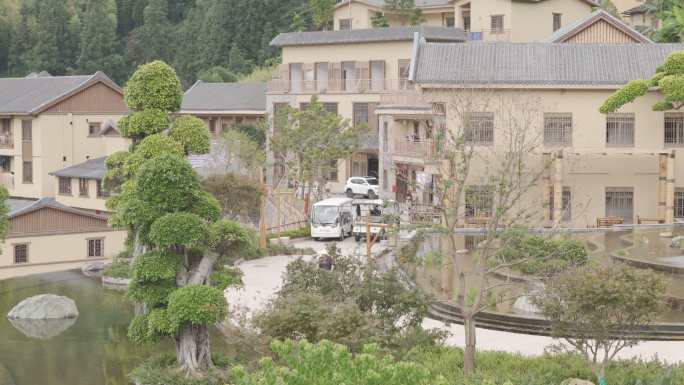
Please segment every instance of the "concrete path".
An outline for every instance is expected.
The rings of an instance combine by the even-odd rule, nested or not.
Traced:
[[[237,290],[231,289],[226,291],[226,295],[231,311],[248,315],[263,308],[271,297],[278,289],[282,281],[282,275],[288,263],[294,260],[299,256],[276,256],[262,258],[242,263],[240,267],[244,274],[244,288]],[[539,355],[543,353],[545,348],[555,343],[553,339],[549,337],[520,334],[477,328],[477,345],[479,350],[491,350],[504,351],[526,355]],[[684,362],[684,342],[645,342],[633,348],[626,349],[620,354],[620,358],[642,358],[646,359],[657,357],[670,363]],[[426,319],[422,326],[431,329],[435,328],[448,331],[450,335],[446,341],[446,345],[464,347],[464,328],[460,325],[452,325],[448,326],[441,322],[430,319]],[[351,237],[338,244],[343,254],[365,256],[365,243],[361,242],[357,244]],[[310,240],[296,242],[297,247],[310,247],[317,251],[324,250],[327,243]],[[376,254],[382,250],[381,245],[375,245],[372,251]],[[310,259],[315,257],[306,255],[305,259]]]

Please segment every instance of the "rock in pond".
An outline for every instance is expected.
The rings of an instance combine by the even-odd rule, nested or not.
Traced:
[[[684,236],[677,236],[673,238],[672,238],[670,246],[674,248],[679,248],[681,247],[681,243],[684,239]]]
[[[79,313],[74,301],[67,297],[50,294],[43,294],[31,297],[25,299],[18,304],[8,313],[7,317],[11,319],[32,319],[36,320],[74,318],[78,317]]]
[[[102,261],[95,261],[84,264],[81,268],[82,272],[87,274],[88,273],[94,273],[102,271],[105,268],[106,264]]]

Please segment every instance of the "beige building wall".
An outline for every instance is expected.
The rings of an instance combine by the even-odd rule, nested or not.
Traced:
[[[22,143],[22,121],[26,117],[14,117],[12,123],[14,145],[12,149],[0,148],[0,155],[12,156],[12,169],[14,176],[4,175],[3,180],[9,189],[10,195],[19,197],[36,198],[53,196],[56,187],[54,178],[48,174],[54,171],[83,162],[89,159],[105,156],[114,152],[128,149],[130,143],[128,139],[118,136],[89,136],[89,123],[104,123],[109,120],[116,122],[121,118],[122,114],[49,114],[45,113],[32,119],[32,139],[29,146]],[[23,183],[23,160],[33,160],[33,183]]]
[[[544,1],[531,3],[525,2],[512,2],[512,22],[511,41],[516,42],[527,42],[542,41],[553,34],[553,13],[561,13],[561,28],[571,24],[581,18],[585,17],[591,13],[592,7],[584,1],[576,0],[548,0]]]
[[[562,184],[571,190],[572,220],[563,222],[564,227],[595,227],[597,218],[606,217],[606,188],[624,187],[633,188],[633,222],[637,216],[644,218],[658,218],[659,154],[675,150],[674,171],[675,189],[684,188],[684,150],[664,144],[664,121],[665,113],[652,111],[652,105],[662,97],[657,93],[653,92],[622,108],[619,112],[635,113],[634,146],[614,147],[606,144],[606,116],[598,112],[598,107],[614,91],[610,89],[557,89],[522,91],[502,90],[488,91],[491,105],[498,105],[492,101],[501,97],[507,107],[520,112],[517,116],[523,116],[523,109],[536,118],[529,119],[530,134],[538,137],[538,145],[536,161],[531,161],[527,170],[531,172],[542,168],[541,154],[563,151],[562,170]],[[473,164],[469,184],[484,183],[488,174],[492,172],[499,147],[505,144],[506,123],[493,107],[487,112],[494,112],[494,146],[478,147],[478,159]],[[543,145],[543,113],[572,113],[572,144],[565,147]],[[549,179],[542,182],[527,195],[529,202],[522,205],[536,206],[541,214],[546,213],[543,203],[553,176],[549,170]],[[456,97],[448,93],[426,90],[424,97],[426,101],[452,103],[466,96]],[[406,135],[406,127],[402,124],[393,124],[389,136],[393,141]],[[460,117],[448,106],[446,119],[449,129],[454,130]],[[396,169],[396,162],[407,162],[400,157],[394,157],[393,173]],[[384,146],[381,139],[379,156],[382,160]],[[396,184],[393,174],[388,180],[390,184]],[[392,191],[391,186],[381,187],[383,191]],[[417,169],[431,169],[426,163]],[[511,104],[509,100],[516,100],[518,104]],[[468,91],[467,97],[473,97],[472,92]],[[529,104],[536,107],[522,107]]]
[[[72,207],[83,209],[92,210],[100,212],[104,212],[108,211],[106,207],[106,197],[97,197],[97,186],[100,181],[95,179],[88,179],[88,195],[80,195],[80,189],[79,178],[71,178],[71,194],[69,195],[59,193],[59,187],[56,181],[55,186],[54,195],[57,202]],[[57,180],[57,177],[51,177]]]
[[[124,245],[127,231],[113,230],[109,231],[73,234],[63,234],[8,238],[1,244],[0,265],[0,279],[25,275],[78,268],[88,262],[99,260],[108,260],[124,250]],[[100,258],[87,258],[87,239],[104,238],[104,256]],[[13,248],[14,244],[28,244],[28,264],[14,264]]]
[[[635,7],[644,3],[644,0],[611,0],[619,12],[623,12],[630,9]]]
[[[352,19],[352,29],[363,29],[372,28],[372,24],[371,19],[376,13],[381,11],[380,9],[356,2],[353,2],[336,8],[334,14],[334,30],[340,30],[340,20],[345,19]]]

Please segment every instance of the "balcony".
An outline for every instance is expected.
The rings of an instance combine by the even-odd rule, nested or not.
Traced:
[[[14,142],[13,135],[5,133],[0,133],[0,149],[10,149],[14,148]]]
[[[438,149],[435,141],[431,139],[417,139],[409,137],[395,139],[393,151],[393,154],[401,157],[416,158],[425,161],[433,161],[438,160]]]
[[[413,86],[408,79],[384,79],[380,78],[356,79],[346,79],[340,78],[338,79],[304,80],[288,79],[273,79],[267,83],[267,92],[275,94],[345,94],[368,93],[386,93],[394,91],[398,91],[413,90]]]

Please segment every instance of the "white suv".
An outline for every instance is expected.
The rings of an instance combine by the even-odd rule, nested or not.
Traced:
[[[345,192],[348,197],[352,198],[356,195],[361,195],[370,198],[374,198],[378,197],[379,190],[378,179],[374,177],[352,177],[347,180],[345,187]]]

